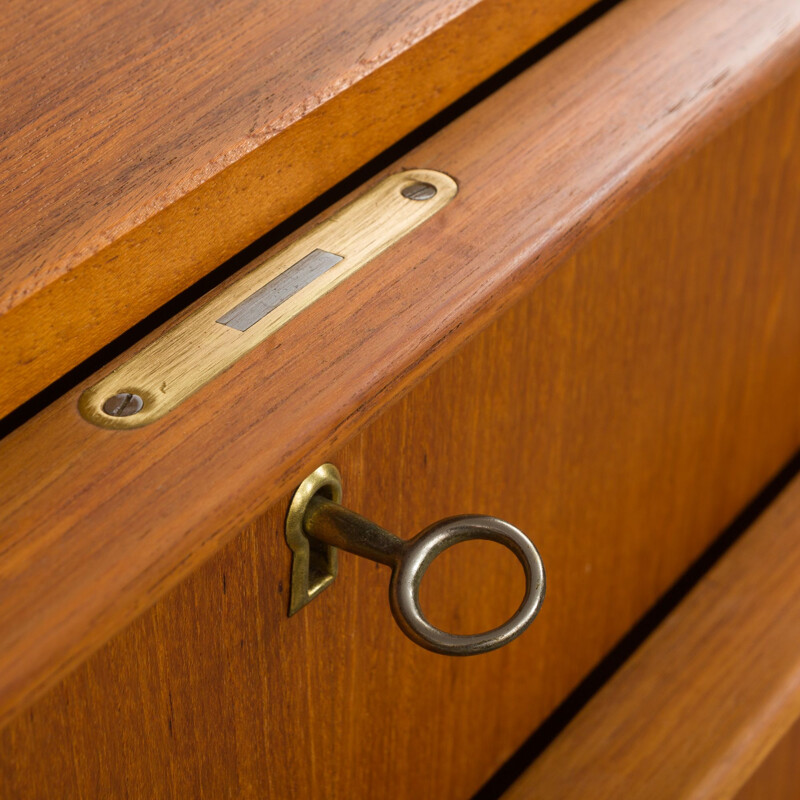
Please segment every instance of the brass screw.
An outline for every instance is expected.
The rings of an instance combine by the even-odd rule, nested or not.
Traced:
[[[103,410],[107,415],[115,417],[125,417],[133,415],[137,413],[142,409],[144,404],[142,398],[136,394],[123,392],[114,395],[106,400],[103,406]]]
[[[437,189],[434,185],[426,182],[416,182],[405,187],[401,190],[401,194],[408,199],[419,201],[424,201],[430,199],[436,195]]]

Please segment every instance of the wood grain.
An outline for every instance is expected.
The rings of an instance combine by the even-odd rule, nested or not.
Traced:
[[[521,0],[302,0],[289,3],[217,0],[213,3],[64,0],[38,5],[15,0],[5,4],[0,42],[0,110],[2,189],[0,196],[0,344],[0,417],[9,411],[466,92],[586,8],[591,0],[526,3]]]
[[[800,717],[800,652],[796,644],[800,622],[800,478],[796,480],[595,697],[504,797],[508,800],[587,798],[646,798],[650,800],[733,798]],[[797,735],[791,734],[786,746],[797,745]],[[766,773],[755,781],[766,781]]]
[[[0,718],[7,719],[158,599],[481,328],[548,275],[568,251],[650,187],[667,169],[774,84],[799,57],[800,9],[794,2],[636,1],[623,5],[411,154],[408,164],[441,169],[460,180],[457,200],[309,309],[165,418],[136,432],[93,429],[77,415],[79,387],[0,443]],[[694,436],[711,427],[720,438],[707,445],[726,449],[725,468],[742,456],[741,473],[716,475],[733,500],[707,522],[716,531],[797,446],[797,320],[789,299],[796,296],[798,167],[796,142],[800,96],[795,80],[729,134],[717,155],[662,205],[663,218],[619,238],[609,258],[629,257],[638,248],[654,262],[692,263],[709,281],[686,321],[674,297],[668,318],[684,320],[685,330],[670,330],[675,347],[694,348],[706,335],[716,348],[713,358],[674,374],[678,351],[664,351],[666,381],[657,388],[672,398],[670,386],[696,380],[705,399],[685,417],[662,406],[655,426],[687,426],[693,435],[664,444],[694,461],[703,450]],[[571,350],[579,314],[534,333],[541,341]],[[689,203],[698,226],[677,213],[688,201],[703,195],[705,205]],[[720,395],[733,404],[729,416],[717,410]],[[757,293],[734,316],[743,292]],[[622,442],[608,441],[605,456],[611,458]],[[575,379],[565,371],[551,389]],[[624,387],[631,380],[618,370],[616,380]]]
[[[342,448],[326,447],[302,466],[304,475],[327,459],[342,469],[345,504],[405,538],[443,516],[459,513],[497,514],[531,534],[542,554],[548,573],[548,599],[530,631],[502,651],[470,659],[450,659],[425,652],[405,639],[390,616],[387,569],[343,554],[337,582],[295,617],[287,618],[290,552],[283,539],[285,496],[172,591],[0,732],[0,794],[18,799],[60,795],[361,800],[468,797],[496,770],[800,445],[800,336],[797,210],[800,158],[796,143],[800,82],[796,76],[658,186]],[[87,574],[54,534],[47,547],[9,550],[11,558],[45,559],[52,581],[25,595],[35,608],[17,605],[9,633],[36,631],[63,649],[77,614],[131,575],[130,566],[148,548],[169,545],[166,526],[151,533],[107,527],[92,541],[110,578],[77,586],[73,573]],[[506,550],[477,545],[455,549],[425,577],[422,606],[442,628],[465,632],[489,628],[508,614],[519,599],[519,566]],[[32,658],[43,654],[30,640],[3,651],[5,688],[26,680],[14,699],[31,697]],[[207,452],[195,491],[221,503],[227,490],[214,470],[219,444],[201,429]],[[185,509],[197,501],[167,469],[155,469]],[[113,467],[138,471],[141,454],[133,434],[126,462]],[[81,515],[86,495],[58,513]],[[124,520],[110,500],[102,512]],[[143,494],[128,501],[141,508]]]
[[[796,800],[800,791],[800,721],[798,721],[773,749],[740,791],[736,795],[736,800]]]
[[[451,202],[457,194],[457,184],[450,176],[431,170],[407,170],[389,176],[307,233],[252,267],[250,271],[188,316],[82,394],[78,405],[84,418],[102,427],[125,429],[141,427],[161,418],[201,387],[218,376],[310,305]],[[315,251],[338,254],[339,264],[306,286],[296,286],[294,293],[245,330],[220,325],[226,314]],[[104,401],[121,391],[133,392],[145,402],[139,413],[126,417],[112,417],[103,412]],[[423,182],[435,188],[435,196],[423,202],[404,197],[402,191],[416,182]]]

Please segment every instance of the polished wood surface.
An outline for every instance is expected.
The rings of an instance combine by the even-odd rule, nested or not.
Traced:
[[[800,794],[800,721],[798,721],[773,749],[740,791],[736,795],[736,800],[796,800]]]
[[[288,3],[217,0],[213,3],[64,0],[42,4],[15,1],[4,4],[0,41],[0,120],[3,185],[0,194],[0,417],[9,411],[466,92],[590,5],[590,0],[562,0],[530,3],[519,0],[298,0]]]
[[[406,164],[442,169],[459,179],[459,196],[445,210],[306,311],[161,421],[138,431],[114,432],[89,426],[77,412],[78,387],[0,443],[0,719],[8,719],[164,594],[477,331],[551,273],[565,254],[664,175],[665,170],[762,93],[799,58],[800,8],[795,2],[633,1],[617,8],[521,77],[410,154]],[[711,334],[701,324],[716,309],[711,329],[715,356],[686,374],[702,384],[704,406],[682,412],[661,407],[655,426],[686,424],[691,435],[664,445],[695,462],[699,437],[711,426],[719,437],[703,445],[727,448],[726,471],[734,453],[745,459],[734,475],[716,475],[731,503],[707,521],[712,528],[724,522],[797,445],[797,317],[789,299],[796,296],[798,182],[797,148],[798,90],[795,80],[725,138],[720,157],[663,202],[662,218],[617,239],[616,259],[641,251],[655,264],[670,258],[707,276],[705,294],[683,312],[676,297],[669,319],[690,315],[672,346],[691,348]],[[562,330],[566,349],[582,317],[574,316],[532,334],[550,343]],[[683,379],[671,371],[679,353],[668,350],[658,391],[672,398]],[[749,274],[755,284],[738,316],[733,313]],[[598,296],[597,302],[612,309],[615,300]],[[609,367],[621,385],[631,379]],[[689,199],[692,219],[679,216]],[[634,315],[627,334],[638,339]],[[735,442],[722,435],[740,427]],[[719,486],[700,482],[714,496]]]
[[[795,146],[800,84],[796,77],[673,173],[517,304],[342,448],[328,448],[305,462],[304,474],[329,458],[341,468],[346,505],[405,538],[445,515],[474,512],[499,515],[529,533],[541,551],[548,573],[548,592],[542,612],[526,635],[498,652],[463,660],[432,655],[409,642],[398,630],[389,611],[386,568],[342,554],[338,581],[298,614],[287,619],[290,553],[283,536],[285,497],[0,733],[0,797],[47,797],[55,784],[74,796],[325,798],[465,798],[481,785],[696,557],[800,444],[800,317],[795,309],[800,286],[796,217],[800,155]],[[423,607],[437,625],[460,632],[489,628],[510,612],[520,597],[519,565],[497,546],[463,546],[435,565],[423,584]],[[50,550],[26,555],[46,558],[63,583],[76,568],[54,537]],[[94,541],[117,581],[125,580],[126,563],[109,561],[124,530]],[[225,488],[209,476],[197,489],[219,501]],[[105,584],[86,585],[79,600],[90,604]],[[216,459],[216,442],[201,433],[207,446],[206,469]],[[139,549],[161,541],[157,526],[153,537],[137,535]],[[52,616],[41,630],[65,642]],[[56,617],[68,627],[76,596]],[[130,469],[137,470],[135,439],[128,436]],[[13,677],[31,675],[8,658]]]
[[[783,748],[793,748],[796,764],[798,739],[795,730],[784,743],[778,744],[800,719],[800,650],[797,637],[800,626],[800,478],[793,483],[586,707],[505,796],[503,800],[566,800],[570,798],[672,800],[735,797],[778,743],[775,759],[784,759]],[[769,769],[777,782],[788,778],[780,763],[767,764],[741,796],[779,798],[781,794],[755,795],[766,789]]]

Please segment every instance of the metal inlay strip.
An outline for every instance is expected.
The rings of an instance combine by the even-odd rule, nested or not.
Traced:
[[[290,267],[284,272],[263,286],[216,321],[239,331],[245,331],[261,319],[340,261],[344,257],[319,249],[315,249]]]
[[[85,391],[79,399],[79,411],[87,421],[106,428],[127,429],[140,427],[158,420],[226,370],[304,310],[447,205],[457,195],[457,182],[442,172],[424,169],[412,169],[388,176],[322,222],[310,228],[288,244],[261,257],[240,278],[216,294]]]

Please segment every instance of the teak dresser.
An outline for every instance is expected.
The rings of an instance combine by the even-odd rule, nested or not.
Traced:
[[[800,4],[795,0],[535,0],[407,0],[175,3],[11,0],[2,9],[0,263],[0,798],[326,798],[346,800],[454,798],[800,798],[800,484],[796,478],[800,445]]]

